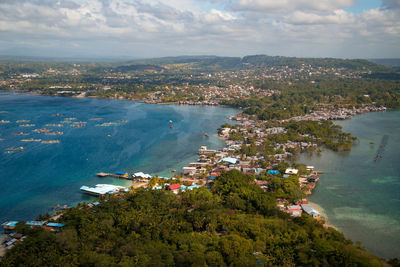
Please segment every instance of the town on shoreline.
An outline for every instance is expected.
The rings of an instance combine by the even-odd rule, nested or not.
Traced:
[[[297,154],[303,152],[318,153],[322,147],[336,151],[348,151],[358,139],[349,133],[345,133],[332,120],[344,120],[358,114],[399,108],[398,83],[395,79],[380,79],[379,73],[389,71],[381,66],[360,61],[331,61],[327,59],[303,60],[292,62],[288,61],[269,63],[270,57],[255,57],[257,62],[248,61],[233,69],[196,68],[196,64],[164,64],[160,67],[129,65],[120,66],[80,64],[32,64],[32,70],[28,72],[25,63],[0,63],[0,89],[9,92],[19,92],[41,95],[133,100],[153,104],[167,104],[223,106],[241,109],[241,113],[231,117],[232,123],[224,123],[218,130],[218,135],[225,140],[225,148],[216,150],[203,146],[198,150],[199,159],[182,168],[182,172],[173,169],[171,178],[137,172],[130,174],[124,172],[108,173],[98,173],[98,176],[110,176],[133,181],[131,189],[100,184],[93,188],[82,186],[80,191],[101,197],[89,203],[80,203],[79,207],[94,208],[104,202],[110,193],[122,199],[125,192],[169,190],[181,197],[181,192],[190,191],[202,187],[209,189],[227,173],[239,173],[249,179],[249,183],[276,199],[275,207],[294,218],[299,218],[306,214],[328,225],[315,208],[307,202],[307,198],[318,183],[320,173],[311,166],[293,163]],[[64,208],[60,208],[55,214],[40,215],[36,220],[26,222],[25,226],[57,232],[64,227],[63,218]],[[26,237],[14,231],[20,226],[15,220],[1,224],[8,234],[2,244],[2,254]],[[66,123],[72,127],[85,127],[85,122],[70,122]],[[108,122],[96,126],[106,127],[123,122]],[[62,135],[61,130],[45,134]],[[39,139],[25,139],[31,143]]]

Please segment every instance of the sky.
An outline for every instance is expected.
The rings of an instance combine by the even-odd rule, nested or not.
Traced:
[[[60,0],[0,0],[0,55],[53,57],[120,58],[146,58],[166,56],[195,55],[240,56],[259,54],[305,57],[372,58],[400,58],[400,0]]]

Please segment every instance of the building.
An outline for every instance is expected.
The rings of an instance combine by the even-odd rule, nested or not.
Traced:
[[[298,174],[298,169],[288,168],[285,170],[285,174],[294,175]]]
[[[288,213],[293,217],[301,217],[302,211],[302,210],[301,206],[297,205],[290,205],[292,206],[287,206],[286,210],[284,211]]]
[[[179,184],[170,184],[172,185],[168,185],[167,189],[171,191],[175,194],[178,194],[180,189],[181,189],[181,185]]]
[[[314,218],[319,218],[320,216],[319,212],[315,210],[312,206],[313,205],[307,204],[301,204],[301,207],[304,212],[309,215],[313,217]]]

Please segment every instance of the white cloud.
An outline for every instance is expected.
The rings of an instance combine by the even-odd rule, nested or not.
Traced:
[[[359,14],[354,14],[343,9],[354,4],[353,0],[237,0],[66,0],[62,1],[44,0],[1,0],[0,5],[0,47],[7,49],[20,45],[28,49],[53,46],[54,51],[90,51],[94,53],[123,53],[135,56],[154,56],[188,54],[205,54],[242,55],[258,53],[305,56],[369,57],[373,54],[384,56],[400,56],[400,16],[398,0],[384,0],[381,8],[372,9]]]
[[[305,10],[326,10],[330,11],[335,9],[347,7],[354,5],[354,0],[291,0],[278,0],[280,1],[272,0],[240,0],[233,6],[237,10],[246,10],[259,12],[272,11],[282,11]]]
[[[284,17],[287,23],[296,24],[347,24],[355,22],[355,17],[354,15],[343,10],[336,10],[323,15],[316,13],[311,13],[300,11],[296,11],[290,15]]]

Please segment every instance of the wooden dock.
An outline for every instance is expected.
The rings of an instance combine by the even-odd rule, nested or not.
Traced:
[[[122,179],[131,180],[133,179],[127,174],[126,175],[114,173],[107,173],[101,172],[96,174],[99,177],[110,177]]]

